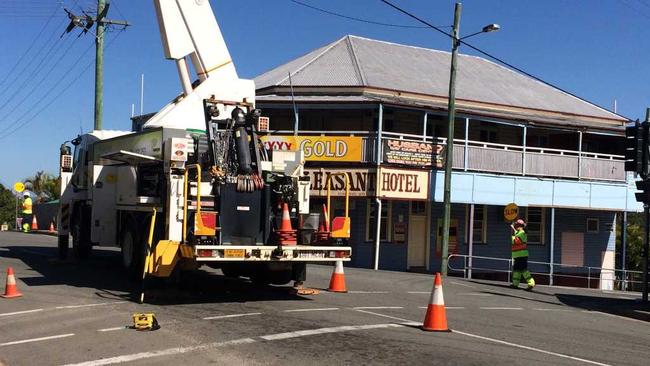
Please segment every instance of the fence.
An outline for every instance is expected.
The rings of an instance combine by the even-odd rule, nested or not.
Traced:
[[[529,270],[534,275],[536,280],[551,285],[560,285],[564,284],[579,287],[596,288],[629,291],[640,291],[642,284],[642,272],[589,266],[577,266],[546,262],[528,261]],[[471,278],[476,275],[483,277],[500,280],[506,279],[510,283],[512,271],[512,260],[508,258],[502,258],[453,254],[448,257],[448,267],[450,271],[462,272],[464,278]]]

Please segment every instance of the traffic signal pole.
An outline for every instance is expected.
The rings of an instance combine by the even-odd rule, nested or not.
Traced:
[[[645,220],[645,231],[644,246],[642,258],[643,260],[642,267],[643,273],[642,302],[647,303],[648,301],[648,269],[650,249],[650,202],[646,201],[644,202]],[[649,147],[649,140],[648,131],[646,130],[643,143],[644,149],[644,172],[647,173],[643,176],[644,180],[648,180],[648,160],[650,154]],[[645,121],[646,127],[650,122],[650,108],[647,108]]]

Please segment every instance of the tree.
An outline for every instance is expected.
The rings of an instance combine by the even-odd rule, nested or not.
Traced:
[[[626,252],[626,269],[638,271],[642,270],[642,251],[644,243],[644,224],[645,222],[643,213],[628,213],[627,235]],[[620,239],[620,225],[617,225],[617,239],[616,243],[617,249],[617,253],[622,254]]]
[[[43,171],[37,171],[33,177],[29,177],[24,180],[26,184],[31,185],[31,189],[37,196],[37,202],[45,202],[51,200],[57,199],[60,197],[59,186],[59,179]]]
[[[16,202],[16,198],[12,192],[12,191],[6,188],[0,183],[0,224],[5,223],[5,222],[13,226],[15,218]]]

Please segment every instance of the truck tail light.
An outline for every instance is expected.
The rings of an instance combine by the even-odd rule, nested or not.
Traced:
[[[197,256],[200,257],[213,257],[213,250],[207,249],[199,249],[197,252]]]

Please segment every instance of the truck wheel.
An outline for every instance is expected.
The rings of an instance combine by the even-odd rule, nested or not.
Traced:
[[[122,232],[120,241],[121,245],[122,265],[126,270],[130,279],[136,279],[141,277],[144,264],[144,246],[140,237],[135,229],[135,227],[132,223],[128,223],[124,228]]]
[[[67,259],[68,254],[69,242],[69,235],[59,235],[58,238],[58,255],[59,259],[63,260]]]
[[[85,220],[82,214],[81,209],[75,211],[75,220],[74,220],[71,228],[72,240],[72,245],[74,254],[76,258],[81,259],[87,259],[90,255],[92,248],[92,246],[90,242],[90,238],[88,225],[85,225]]]

